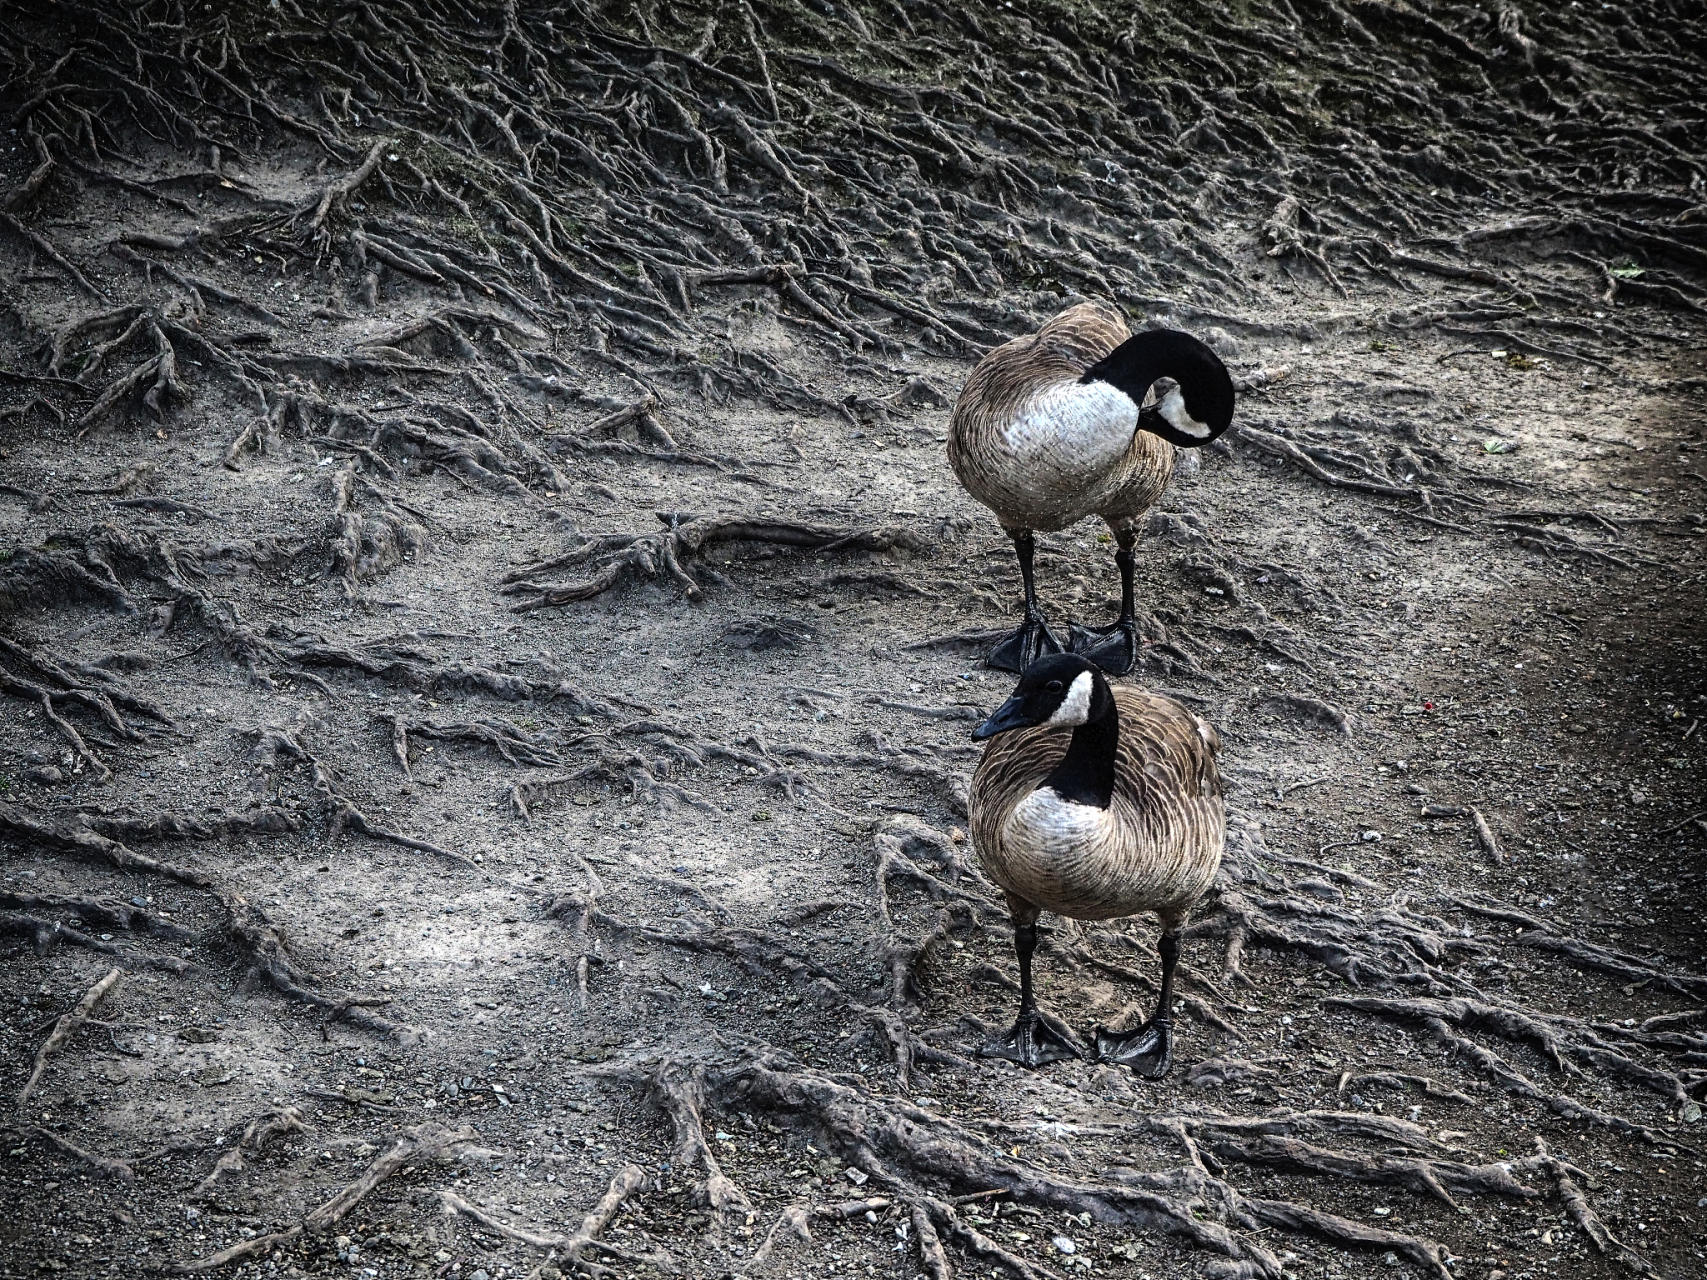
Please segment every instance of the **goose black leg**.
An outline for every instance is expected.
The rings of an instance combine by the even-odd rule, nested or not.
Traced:
[[[1165,1076],[1171,1065],[1172,1039],[1171,1003],[1174,971],[1181,952],[1180,934],[1174,929],[1165,929],[1157,944],[1162,963],[1161,987],[1155,1016],[1132,1031],[1121,1033],[1098,1027],[1096,1038],[1096,1061],[1128,1065],[1137,1074],[1148,1079],[1159,1079]]]
[[[1139,645],[1135,616],[1135,589],[1134,585],[1136,532],[1116,529],[1116,535],[1119,546],[1115,559],[1121,575],[1122,591],[1122,608],[1118,620],[1108,628],[1088,628],[1070,623],[1070,647],[1072,652],[1095,664],[1107,673],[1118,676],[1130,673],[1137,661]]]
[[[1020,1008],[1015,1023],[1006,1034],[984,1046],[979,1056],[1005,1058],[1031,1069],[1053,1061],[1080,1058],[1083,1054],[1069,1032],[1040,1011],[1036,1005],[1033,992],[1031,962],[1037,939],[1036,924],[1014,924],[1014,947],[1019,964],[1021,981]]]
[[[989,667],[1018,673],[1022,672],[1040,657],[1062,652],[1062,646],[1049,629],[1037,604],[1033,569],[1034,541],[1032,530],[1008,530],[1013,541],[1022,577],[1025,601],[1024,621],[1018,629],[999,643],[986,660]]]

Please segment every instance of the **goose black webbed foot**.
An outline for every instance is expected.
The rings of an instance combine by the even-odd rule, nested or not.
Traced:
[[[1130,620],[1122,620],[1104,628],[1091,628],[1069,623],[1070,651],[1094,664],[1110,675],[1121,676],[1128,675],[1137,664],[1140,646],[1136,623]]]
[[[1036,1068],[1054,1061],[1085,1057],[1083,1047],[1066,1027],[1034,1008],[1021,1011],[1012,1028],[1004,1035],[983,1046],[979,1051],[979,1056],[1004,1058],[1029,1068]]]
[[[1063,647],[1041,617],[1030,617],[1014,632],[1002,640],[987,657],[986,665],[995,669],[1021,673],[1040,657],[1063,652]]]
[[[1172,1062],[1172,1020],[1157,1017],[1128,1032],[1113,1032],[1099,1026],[1096,1036],[1096,1061],[1127,1066],[1140,1076],[1149,1079],[1161,1079],[1167,1074]]]

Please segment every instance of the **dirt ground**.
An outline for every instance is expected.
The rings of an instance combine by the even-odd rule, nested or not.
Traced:
[[[1049,277],[978,265],[948,220],[881,250],[934,263],[903,311],[706,263],[671,322],[717,339],[690,362],[646,315],[587,300],[546,254],[570,237],[492,254],[507,290],[471,302],[473,263],[368,231],[369,272],[315,239],[324,191],[340,237],[392,184],[332,188],[362,165],[404,181],[356,106],[273,84],[278,116],[234,125],[241,161],[142,129],[101,145],[117,185],[78,168],[77,95],[41,89],[57,135],[26,110],[64,32],[30,9],[5,93],[5,223],[0,497],[0,1277],[131,1275],[175,1267],[249,1276],[911,1276],[1684,1277],[1707,1273],[1707,925],[1703,925],[1707,362],[1699,260],[1655,246],[1595,259],[1556,210],[1493,188],[1449,210],[1426,202],[1381,262],[1261,198],[1163,237],[1047,193]],[[982,346],[962,333],[1021,333],[1084,291],[1211,340],[1242,382],[1235,429],[1181,467],[1139,546],[1144,684],[1177,696],[1221,730],[1232,830],[1223,877],[1193,917],[1175,1071],[1158,1084],[1085,1063],[1027,1072],[975,1052],[1015,1006],[1010,931],[964,837],[972,728],[1010,688],[980,655],[1016,612],[1019,581],[1006,538],[955,484],[942,453],[949,404]],[[1077,1029],[1144,1016],[1154,995],[1154,923],[1045,920],[1039,997]],[[788,184],[836,195],[811,154],[777,45],[771,62],[796,131],[756,145],[708,105],[755,209],[854,225]],[[1092,523],[1039,539],[1039,585],[1049,617],[1104,621],[1119,605],[1110,543]],[[1184,277],[1098,293],[1066,270],[1081,242],[1107,263],[1117,242],[1186,266]],[[932,6],[827,6],[825,41],[868,76],[890,11],[948,23]],[[701,14],[662,5],[633,49],[693,48]],[[247,200],[277,216],[202,250],[185,233]],[[1569,38],[1429,11],[1494,50]],[[478,93],[457,127],[509,164]],[[515,8],[454,28],[469,51],[515,24]],[[1687,173],[1664,234],[1695,244]],[[741,43],[692,55],[758,82]],[[322,121],[346,149],[319,158],[293,121]],[[1631,20],[1660,59],[1662,8]],[[1584,153],[1632,124],[1583,123]],[[1246,16],[1250,32],[1286,29],[1282,7]],[[1464,233],[1527,217],[1521,235]]]

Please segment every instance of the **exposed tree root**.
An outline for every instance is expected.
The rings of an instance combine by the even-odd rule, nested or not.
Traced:
[[[477,866],[471,859],[437,845],[395,832],[372,821],[345,792],[335,772],[304,745],[301,736],[304,726],[289,727],[272,725],[256,732],[257,743],[253,756],[254,762],[264,770],[277,770],[280,752],[309,766],[315,787],[327,801],[331,835],[347,829],[369,837],[432,854],[471,868]]]
[[[207,1256],[170,1264],[167,1270],[176,1275],[218,1269],[254,1257],[261,1257],[305,1234],[319,1234],[336,1225],[382,1182],[406,1166],[453,1158],[477,1137],[472,1129],[446,1130],[433,1124],[423,1124],[403,1133],[354,1180],[335,1195],[285,1229],[250,1238]]]
[[[119,983],[123,975],[123,970],[115,967],[89,989],[73,1009],[59,1018],[49,1035],[37,1052],[30,1073],[18,1093],[17,1104],[20,1108],[27,1102],[46,1069],[49,1057],[67,1042],[88,1020],[94,1011]]]
[[[347,594],[353,598],[360,594],[359,581],[377,575],[430,545],[427,516],[348,469],[342,469],[332,479],[335,501],[333,520],[332,567],[343,582]],[[367,514],[357,510],[359,491],[362,504],[372,507]]]
[[[193,613],[214,636],[228,656],[245,667],[255,679],[266,679],[261,669],[278,658],[274,650],[244,622],[236,606],[209,593],[204,584],[208,576],[199,552],[179,547],[157,529],[139,534],[106,524],[77,537],[77,557],[63,551],[29,552],[13,557],[0,575],[0,597],[18,591],[24,599],[53,599],[52,592],[62,593],[60,598],[93,599],[129,614],[139,609],[122,584],[121,577],[139,577],[166,590],[166,601],[153,611],[150,624],[157,635],[166,632],[181,613]],[[155,713],[141,704],[129,708],[154,717]],[[126,706],[109,688],[103,690],[111,701]],[[73,541],[69,535],[57,541]]]
[[[588,692],[553,665],[541,662],[531,663],[537,674],[531,677],[460,662],[440,663],[417,647],[426,637],[407,635],[354,647],[331,644],[320,638],[281,632],[279,638],[287,641],[286,657],[299,667],[354,670],[430,696],[485,693],[505,701],[563,702],[573,714],[600,715],[620,720],[627,709],[650,713],[652,708],[619,695],[599,695]]]
[[[1308,443],[1300,444],[1279,433],[1285,429],[1269,422],[1270,431],[1251,423],[1240,423],[1233,428],[1238,438],[1271,455],[1290,461],[1311,477],[1327,485],[1383,497],[1416,499],[1427,511],[1438,501],[1475,502],[1457,489],[1414,483],[1418,474],[1432,475],[1432,469],[1416,462],[1413,450],[1400,450],[1394,463],[1350,451],[1338,442]],[[1410,482],[1392,473],[1392,467],[1409,465]],[[1436,454],[1429,460],[1443,471],[1447,465],[1443,456]],[[1332,464],[1353,472],[1349,476],[1329,469]]]
[[[144,741],[147,736],[125,718],[120,708],[146,717],[168,728],[177,727],[169,714],[156,703],[130,692],[114,674],[98,666],[83,664],[68,666],[66,661],[23,646],[0,635],[0,671],[0,689],[41,702],[57,726],[65,724],[54,712],[54,703],[78,705],[97,716],[105,727],[128,742]],[[63,729],[79,750],[87,752],[75,730]]]
[[[706,1106],[722,1106],[802,1128],[874,1179],[883,1190],[929,1213],[939,1251],[946,1241],[993,1260],[1015,1274],[1040,1274],[1035,1266],[979,1235],[917,1178],[1009,1193],[1026,1203],[1183,1236],[1196,1246],[1225,1254],[1254,1275],[1278,1276],[1279,1260],[1238,1233],[1259,1224],[1314,1235],[1341,1245],[1392,1250],[1437,1277],[1448,1276],[1446,1251],[1436,1242],[1361,1224],[1294,1203],[1248,1197],[1223,1180],[1222,1169],[1233,1162],[1406,1189],[1458,1210],[1466,1196],[1494,1195],[1528,1202],[1543,1194],[1514,1175],[1542,1163],[1471,1165],[1439,1156],[1429,1132],[1410,1122],[1364,1112],[1277,1112],[1265,1117],[1202,1113],[1148,1118],[1146,1127],[1181,1141],[1194,1165],[1165,1174],[1115,1170],[1102,1182],[1070,1180],[1007,1155],[955,1121],[864,1091],[854,1080],[812,1072],[773,1050],[762,1049],[726,1070],[668,1062],[649,1078],[655,1099],[672,1115],[682,1146],[677,1161],[697,1168]],[[1438,964],[1449,948],[1443,925],[1390,905],[1379,914],[1384,927],[1410,939],[1402,949],[1371,950],[1374,935],[1349,911],[1284,897],[1252,904],[1252,920],[1266,920],[1278,909],[1302,919],[1305,935],[1264,939],[1272,945],[1318,947],[1360,980],[1389,983]],[[873,1009],[850,999],[808,960],[761,934],[720,924],[675,936],[625,925],[594,911],[589,920],[651,941],[722,953],[749,967],[811,979],[823,998],[869,1024],[890,1046],[903,1079],[912,1066],[907,1052],[916,1042],[902,1013],[911,998],[905,981],[890,983],[895,1009]],[[1540,1035],[1596,1072],[1632,1079],[1676,1101],[1675,1078],[1641,1066],[1609,1046],[1566,1040],[1567,1020],[1534,1018],[1462,998],[1403,1001],[1333,1000],[1329,1006],[1392,1014],[1392,1009],[1475,1010],[1481,1018],[1518,1018],[1506,1030],[1533,1039]],[[959,850],[927,828],[901,823],[880,832],[879,902],[887,921],[887,883],[894,874],[939,889],[975,913],[990,903],[917,866],[918,853],[931,849],[959,879]],[[1253,849],[1249,836],[1237,842],[1228,861],[1233,873],[1279,889],[1284,885],[1249,864]],[[1421,1088],[1430,1095],[1465,1098],[1420,1077],[1357,1077],[1357,1087]],[[1375,1155],[1323,1146],[1305,1139],[1317,1133],[1403,1148]],[[926,1247],[920,1257],[927,1269],[947,1259]],[[984,1122],[1016,1133],[1035,1125]],[[1051,1121],[1051,1134],[1070,1128]],[[1337,932],[1337,950],[1324,944]]]
[[[1613,1234],[1590,1205],[1577,1182],[1577,1177],[1590,1181],[1582,1171],[1552,1155],[1544,1139],[1538,1136],[1533,1139],[1539,1158],[1554,1178],[1560,1198],[1570,1219],[1591,1241],[1599,1252],[1609,1256],[1628,1271],[1640,1276],[1652,1276],[1656,1274],[1646,1260]]]
[[[277,1109],[249,1123],[239,1141],[221,1155],[211,1170],[196,1186],[193,1194],[205,1197],[215,1190],[220,1180],[244,1169],[244,1154],[259,1154],[273,1138],[296,1132],[307,1132],[307,1126],[303,1123],[301,1111],[297,1107],[286,1106]]]
[[[10,911],[0,911],[0,933],[30,938],[38,955],[45,955],[56,945],[61,943],[120,958],[129,966],[135,968],[151,968],[181,975],[195,967],[188,961],[172,956],[150,956],[116,944],[93,937],[70,925],[41,917]],[[1,899],[15,895],[0,895]]]
[[[0,410],[0,421],[66,423],[76,432],[175,429],[185,402],[230,393],[247,407],[225,461],[315,447],[361,461],[333,476],[332,565],[349,595],[428,543],[409,485],[432,474],[530,506],[571,486],[547,451],[704,467],[752,484],[750,465],[684,433],[691,397],[877,420],[941,394],[892,368],[902,392],[830,400],[739,329],[777,324],[869,375],[856,353],[970,352],[1030,329],[1065,297],[1112,299],[1154,322],[1308,340],[1311,327],[1253,318],[1261,291],[1227,237],[1254,230],[1274,267],[1366,295],[1367,282],[1443,281],[1453,301],[1392,316],[1391,328],[1473,333],[1477,344],[1609,368],[1598,342],[1649,343],[1627,316],[1585,318],[1614,298],[1701,311],[1700,130],[1640,127],[1652,99],[1700,100],[1691,15],[1661,23],[1594,6],[1525,18],[1514,6],[1197,6],[1183,20],[1154,6],[747,5],[723,14],[697,4],[543,6],[358,4],[336,19],[285,0],[257,40],[223,8],[24,3],[7,63],[22,169],[0,202],[9,331],[39,336],[38,372],[0,374],[31,400]],[[1354,1156],[1224,1120],[1177,1127],[1193,1167],[1078,1184],[984,1148],[969,1130],[773,1058],[699,1076],[680,1062],[655,1087],[711,1191],[704,1109],[750,1107],[823,1135],[893,1195],[935,1280],[958,1247],[1021,1277],[1047,1274],[977,1229],[934,1183],[996,1190],[1197,1241],[1246,1274],[1279,1275],[1280,1261],[1244,1234],[1271,1227],[1394,1252],[1443,1277],[1439,1245],[1281,1202],[1244,1197],[1196,1161],[1226,1159],[1410,1187],[1435,1200],[1509,1192],[1487,1168],[1438,1159],[1403,1129],[1381,1132],[1412,1155]],[[208,586],[217,550],[112,526],[17,550],[0,565],[0,608],[85,601],[169,627],[194,620],[257,681],[353,671],[425,694],[555,702],[613,726],[584,740],[534,739],[468,712],[443,726],[395,725],[399,764],[433,728],[558,775],[515,784],[519,814],[554,787],[593,782],[690,804],[669,769],[719,759],[795,803],[846,804],[812,766],[921,782],[963,813],[966,757],[875,737],[858,751],[700,742],[666,727],[623,724],[633,706],[543,662],[511,670],[437,661],[418,637],[347,645],[282,631],[263,637]],[[1463,1033],[1482,1026],[1550,1052],[1556,1064],[1676,1096],[1698,1080],[1648,1064],[1700,1049],[1679,1023],[1620,1029],[1514,1013],[1480,995],[1455,961],[1493,951],[1400,896],[1301,859],[1269,861],[1238,841],[1195,934],[1223,940],[1230,982],[1249,946],[1311,957],[1382,1000],[1362,1013],[1424,1021],[1513,1091],[1545,1091]],[[1306,422],[1250,414],[1228,442],[1345,493],[1394,500],[1408,520],[1620,569],[1642,563],[1624,547],[1555,513],[1491,512],[1479,492],[1518,481],[1470,463],[1436,433],[1449,406],[1430,388],[1383,383],[1358,389],[1380,410]],[[902,1086],[929,1060],[907,1021],[948,931],[988,918],[988,891],[953,845],[890,826],[879,838],[874,944],[887,978],[881,1004],[855,1001],[803,947],[720,916],[679,935],[622,923],[598,911],[595,878],[574,911],[583,1001],[595,926],[798,978],[893,1057]],[[714,545],[756,540],[808,550],[922,551],[933,539],[893,528],[793,523],[665,516],[663,532],[600,538],[514,575],[518,611],[590,598],[638,577],[704,593],[692,559]],[[1343,614],[1345,604],[1302,568],[1245,564],[1182,514],[1156,512],[1151,531],[1193,549],[1182,571],[1245,613],[1214,632],[1308,669],[1316,655],[1264,606]],[[115,681],[4,650],[5,689],[43,709],[88,773],[106,773],[79,712],[126,742],[171,721],[122,700]],[[6,840],[206,888],[207,876],[135,855],[123,840],[206,838],[182,819],[34,818],[0,804]],[[255,974],[336,1016],[356,1006],[312,990],[264,912],[219,890]],[[1518,944],[1658,991],[1703,995],[1695,976],[1525,924]],[[102,271],[56,228],[83,181],[99,182],[126,224]],[[246,1260],[335,1221],[399,1164],[450,1149],[423,1129],[411,1149],[293,1227],[185,1267]],[[231,156],[265,156],[285,139],[332,166],[288,206],[243,181]],[[332,826],[454,857],[372,823],[299,737],[273,744],[313,772]],[[257,287],[311,270],[326,293],[309,342],[262,302]],[[1145,618],[1145,666],[1211,681],[1181,620]],[[579,1232],[547,1243],[598,1276],[596,1235],[636,1186],[613,1187]],[[1565,1165],[1555,1167],[1561,1199],[1596,1246],[1636,1272],[1646,1268],[1597,1221]],[[1054,956],[1127,982],[1143,976],[1100,953],[1124,945],[1105,930],[1053,945]],[[12,265],[80,290],[93,310],[42,308]],[[126,497],[120,520],[198,516],[190,495]],[[577,434],[550,422],[563,395],[613,411]],[[1556,1095],[1553,1108],[1650,1139],[1652,1132]],[[918,929],[901,932],[892,893],[930,897]],[[1290,709],[1351,732],[1337,707],[1295,700]],[[1466,208],[1547,211],[1465,227]],[[1199,978],[1205,1022],[1233,1007]],[[1266,58],[1302,68],[1301,85],[1263,73]],[[1242,374],[1245,395],[1259,395],[1281,371]],[[194,202],[161,191],[180,179],[200,184]],[[279,828],[204,822],[218,836]],[[1225,312],[1180,299],[1225,297]]]
[[[192,935],[177,923],[130,903],[112,899],[67,898],[49,895],[25,895],[9,892],[0,892],[0,908],[19,910],[47,910],[65,912],[78,921],[155,936],[170,940],[182,940]]]
[[[165,813],[139,818],[109,815],[84,815],[83,822],[85,826],[115,840],[216,840],[240,836],[289,834],[301,829],[301,818],[295,814],[272,806],[264,806],[244,812],[211,819]]]
[[[606,535],[554,560],[524,566],[505,576],[506,592],[529,595],[533,598],[511,607],[516,612],[568,604],[602,595],[630,575],[652,580],[666,575],[692,600],[703,598],[703,588],[682,567],[708,546],[729,542],[753,542],[796,547],[822,554],[840,550],[886,551],[897,549],[920,551],[928,545],[914,532],[902,527],[845,528],[745,517],[694,517],[676,513],[658,513],[665,531],[647,535]],[[536,581],[540,574],[592,562],[592,575],[569,583],[546,584]]]
[[[408,723],[400,717],[391,717],[394,750],[407,776],[411,776],[410,736],[438,741],[463,741],[476,743],[489,747],[508,763],[544,767],[561,766],[564,762],[561,756],[539,742],[528,738],[511,725],[496,720],[442,725],[428,722]]]
[[[770,1259],[782,1238],[791,1237],[802,1242],[811,1242],[810,1219],[807,1209],[799,1205],[791,1205],[784,1208],[758,1248],[753,1252],[753,1266],[761,1266]]]
[[[1463,1211],[1453,1194],[1498,1194],[1521,1200],[1537,1198],[1541,1193],[1516,1181],[1505,1164],[1471,1166],[1452,1161],[1392,1156],[1367,1156],[1323,1149],[1293,1138],[1266,1136],[1244,1143],[1223,1137],[1209,1140],[1201,1148],[1223,1162],[1236,1161],[1310,1175],[1323,1175],[1376,1184],[1402,1186],[1418,1195],[1431,1196],[1455,1211]]]
[[[1546,929],[1518,934],[1514,940],[1519,945],[1553,954],[1574,967],[1630,980],[1639,985],[1670,991],[1695,998],[1707,998],[1707,977],[1668,970],[1630,954],[1574,939],[1557,936],[1553,929]]]
[[[702,1119],[704,1104],[705,1071],[702,1065],[665,1058],[652,1074],[649,1083],[653,1100],[669,1116],[675,1132],[672,1160],[672,1175],[687,1178],[692,1170],[700,1175],[693,1192],[693,1203],[710,1208],[720,1214],[731,1212],[743,1214],[750,1223],[756,1210],[743,1191],[722,1171],[705,1138]]]
[[[125,1182],[134,1181],[136,1175],[132,1162],[99,1155],[48,1128],[38,1125],[26,1126],[23,1131],[94,1170],[98,1175],[117,1178]]]
[[[0,603],[14,610],[32,603],[50,604],[59,601],[93,601],[125,614],[134,614],[139,610],[136,602],[105,565],[85,565],[63,551],[18,548],[0,567]]]
[[[383,1034],[404,1039],[414,1035],[411,1029],[379,1017],[360,1005],[373,1002],[353,997],[334,998],[319,991],[294,965],[282,935],[266,915],[237,891],[217,884],[205,875],[135,854],[125,845],[82,824],[53,828],[28,818],[8,806],[0,805],[0,834],[127,871],[157,874],[212,892],[226,912],[229,935],[249,961],[251,974],[288,996],[342,1015]],[[146,834],[166,838],[183,838],[174,822],[162,833],[163,820],[142,824]],[[178,960],[149,958],[143,963],[180,972],[190,966]],[[253,829],[237,825],[226,830]],[[279,830],[269,823],[267,830]]]
[[[126,871],[156,874],[187,884],[205,888],[211,883],[204,875],[134,853],[123,844],[91,829],[81,821],[63,826],[50,826],[27,816],[12,806],[0,804],[0,833],[15,839]]]
[[[1324,1004],[1423,1024],[1439,1041],[1457,1046],[1507,1091],[1549,1102],[1553,1097],[1493,1054],[1449,1029],[1486,1029],[1507,1039],[1534,1045],[1563,1073],[1574,1063],[1592,1067],[1605,1076],[1624,1079],[1681,1106],[1689,1096],[1685,1085],[1676,1075],[1640,1064],[1604,1042],[1586,1022],[1558,1015],[1536,1015],[1474,999],[1402,999],[1329,997]],[[1565,1103],[1579,1111],[1587,1110],[1566,1098]]]
[[[474,1207],[448,1187],[438,1193],[445,1212],[461,1215],[505,1236],[539,1248],[551,1250],[592,1280],[613,1280],[619,1273],[592,1260],[591,1254],[604,1254],[633,1266],[650,1265],[670,1274],[678,1267],[661,1248],[642,1254],[613,1245],[600,1238],[622,1205],[645,1184],[646,1174],[632,1163],[620,1170],[613,1178],[607,1190],[571,1234],[535,1232],[514,1225]]]
[[[1533,525],[1521,520],[1493,518],[1487,521],[1489,527],[1514,534],[1519,543],[1551,555],[1558,552],[1572,554],[1625,569],[1635,569],[1636,563],[1631,559],[1611,553],[1562,529],[1545,525]]]
[[[1430,1078],[1386,1072],[1352,1076],[1348,1071],[1342,1075],[1339,1092],[1345,1093],[1348,1087],[1354,1090],[1375,1089],[1389,1089],[1406,1093],[1413,1087],[1429,1098],[1469,1105],[1473,1100],[1466,1094],[1447,1088]]]
[[[250,979],[267,983],[281,994],[328,1012],[328,1021],[346,1017],[353,1023],[400,1041],[411,1042],[417,1034],[414,1028],[390,1021],[370,1011],[367,1006],[390,1002],[381,998],[335,997],[322,993],[294,963],[282,932],[261,909],[253,905],[242,895],[231,890],[215,890],[227,914],[229,936],[248,960]]]
[[[920,1187],[919,1178],[983,1190],[1002,1189],[1022,1202],[1069,1213],[1088,1213],[1101,1222],[1180,1236],[1192,1246],[1250,1263],[1256,1276],[1279,1277],[1282,1268],[1276,1256],[1241,1233],[1261,1222],[1342,1242],[1397,1250],[1440,1280],[1446,1280],[1446,1250],[1432,1241],[1373,1228],[1283,1202],[1251,1199],[1199,1168],[1156,1173],[1116,1170],[1106,1182],[1069,1179],[1003,1152],[954,1122],[896,1099],[879,1097],[766,1052],[707,1075],[710,1098],[724,1106],[802,1127],[891,1194],[928,1207],[938,1228],[987,1257],[1010,1256],[986,1240],[981,1246],[952,1208]]]

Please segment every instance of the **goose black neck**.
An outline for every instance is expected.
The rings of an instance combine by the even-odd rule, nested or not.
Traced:
[[[1090,720],[1075,728],[1067,751],[1043,784],[1069,802],[1105,809],[1110,805],[1115,781],[1119,731],[1118,711],[1105,682],[1098,678],[1093,695]]]
[[[1176,380],[1188,411],[1197,421],[1213,424],[1217,434],[1233,416],[1234,392],[1232,380],[1220,358],[1204,343],[1184,332],[1158,329],[1145,331],[1131,337],[1082,375],[1081,382],[1106,381],[1141,406],[1151,386],[1162,377]],[[1208,440],[1195,440],[1186,443],[1201,444]]]

